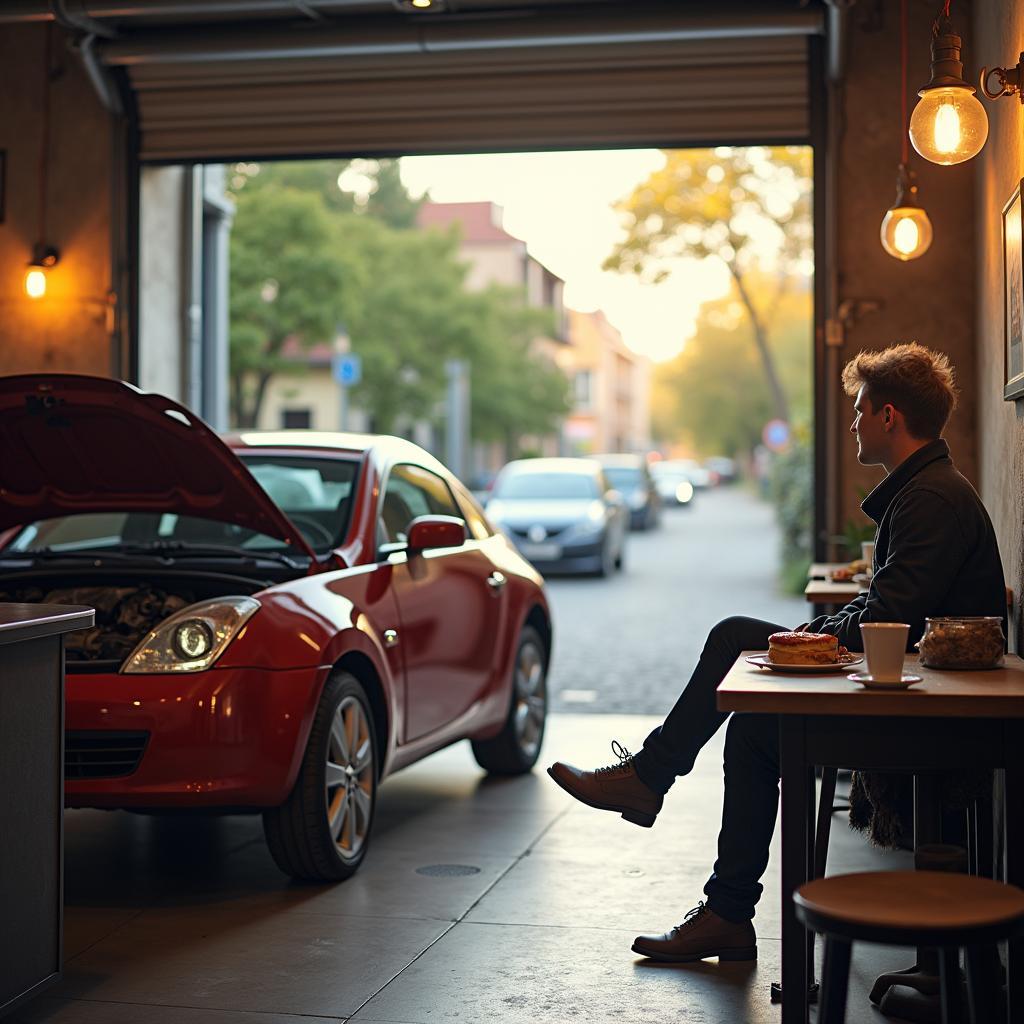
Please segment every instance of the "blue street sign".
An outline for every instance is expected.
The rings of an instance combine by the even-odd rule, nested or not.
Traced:
[[[788,446],[790,439],[790,427],[785,421],[778,419],[773,419],[764,426],[762,433],[762,440],[766,447],[773,451],[778,452],[784,451]]]
[[[332,374],[337,383],[345,387],[358,384],[361,379],[361,359],[358,355],[351,353],[347,353],[334,356],[332,360]]]

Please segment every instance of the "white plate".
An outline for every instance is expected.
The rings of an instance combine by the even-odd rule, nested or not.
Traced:
[[[849,653],[841,656],[836,663],[808,665],[778,664],[769,661],[766,653],[745,657],[747,662],[757,667],[764,668],[783,674],[828,674],[842,671],[853,665],[859,664],[864,660],[861,655]]]
[[[876,680],[868,673],[856,672],[848,674],[847,678],[862,685],[866,688],[884,690],[893,690],[906,689],[913,684],[922,681],[922,676],[904,672],[900,680],[884,681]]]

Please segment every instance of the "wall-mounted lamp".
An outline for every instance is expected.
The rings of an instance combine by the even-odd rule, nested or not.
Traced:
[[[980,75],[980,85],[983,93],[990,100],[994,100],[1004,96],[1012,96],[1015,92],[1019,96],[1021,103],[1024,104],[1024,52],[1021,52],[1018,64],[1013,68],[1008,69],[1000,67],[982,68]],[[988,81],[992,75],[996,75],[1000,86],[999,91],[994,92],[989,90]]]
[[[41,298],[45,295],[47,287],[47,271],[55,266],[59,260],[59,253],[55,248],[39,244],[34,248],[33,257],[29,264],[24,283],[26,294],[33,299]]]
[[[913,260],[923,255],[929,249],[933,236],[933,229],[927,213],[918,202],[916,176],[903,164],[899,164],[896,201],[885,215],[880,228],[880,237],[883,248],[892,256],[903,261]]]
[[[984,107],[975,95],[976,89],[963,79],[963,64],[961,60],[962,39],[953,29],[949,19],[950,0],[946,0],[932,26],[931,61],[931,79],[919,92],[920,100],[911,115],[909,129],[910,140],[918,153],[927,160],[940,165],[953,165],[972,159],[983,147],[988,135],[988,120]]]

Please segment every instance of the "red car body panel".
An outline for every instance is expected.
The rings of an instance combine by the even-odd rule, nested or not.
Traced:
[[[301,535],[212,430],[188,410],[164,396],[144,393],[117,380],[68,374],[36,374],[0,378],[0,450],[19,455],[5,460],[0,477],[0,530],[34,520],[75,513],[150,510],[225,520],[287,541],[306,554],[313,554]]]
[[[178,488],[165,510],[234,521],[277,537],[291,536],[296,529],[243,467],[247,450],[266,455],[315,455],[361,463],[346,534],[333,552],[317,555],[307,572],[257,591],[240,586],[236,593],[252,594],[261,606],[207,671],[140,674],[94,672],[68,665],[66,726],[69,731],[149,733],[146,747],[133,773],[113,778],[68,778],[65,791],[69,806],[156,808],[264,808],[279,805],[294,786],[320,696],[329,674],[338,666],[358,676],[375,704],[382,777],[458,739],[491,737],[501,729],[509,709],[517,638],[528,616],[539,616],[543,630],[550,630],[550,615],[539,575],[500,534],[468,540],[460,547],[377,555],[377,508],[390,466],[408,461],[444,477],[459,497],[459,484],[428,454],[402,440],[293,432],[277,435],[238,435],[221,441],[189,413],[200,447],[210,446],[230,482],[221,488],[223,501],[244,504],[249,490],[259,491],[261,525],[241,521],[246,512],[199,510],[188,488]],[[26,394],[80,394],[63,408],[75,428],[73,407],[84,408],[82,377],[40,375],[0,380],[0,433],[9,441]],[[1,527],[98,507],[81,498],[88,489],[81,485],[73,502],[54,480],[37,486],[34,507],[23,487],[17,514],[9,512]],[[96,388],[124,413],[139,403],[163,416],[174,404],[106,380]],[[153,487],[136,502],[122,493],[129,474],[118,470],[119,492],[127,507],[162,510]],[[486,582],[497,570],[508,580],[501,588]],[[401,642],[389,644],[384,633],[394,629]],[[38,484],[46,470],[42,463],[34,470]],[[0,488],[9,487],[5,468]]]

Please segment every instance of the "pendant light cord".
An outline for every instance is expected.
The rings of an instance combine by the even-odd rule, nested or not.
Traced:
[[[901,72],[901,161],[904,167],[908,166],[909,158],[909,146],[907,106],[907,69],[908,65],[907,22],[907,0],[901,0],[900,13],[900,50]]]
[[[39,204],[38,223],[39,231],[37,240],[40,245],[47,243],[47,207],[50,119],[50,95],[52,48],[52,37],[51,26],[48,21],[45,30],[44,86],[39,171]]]

